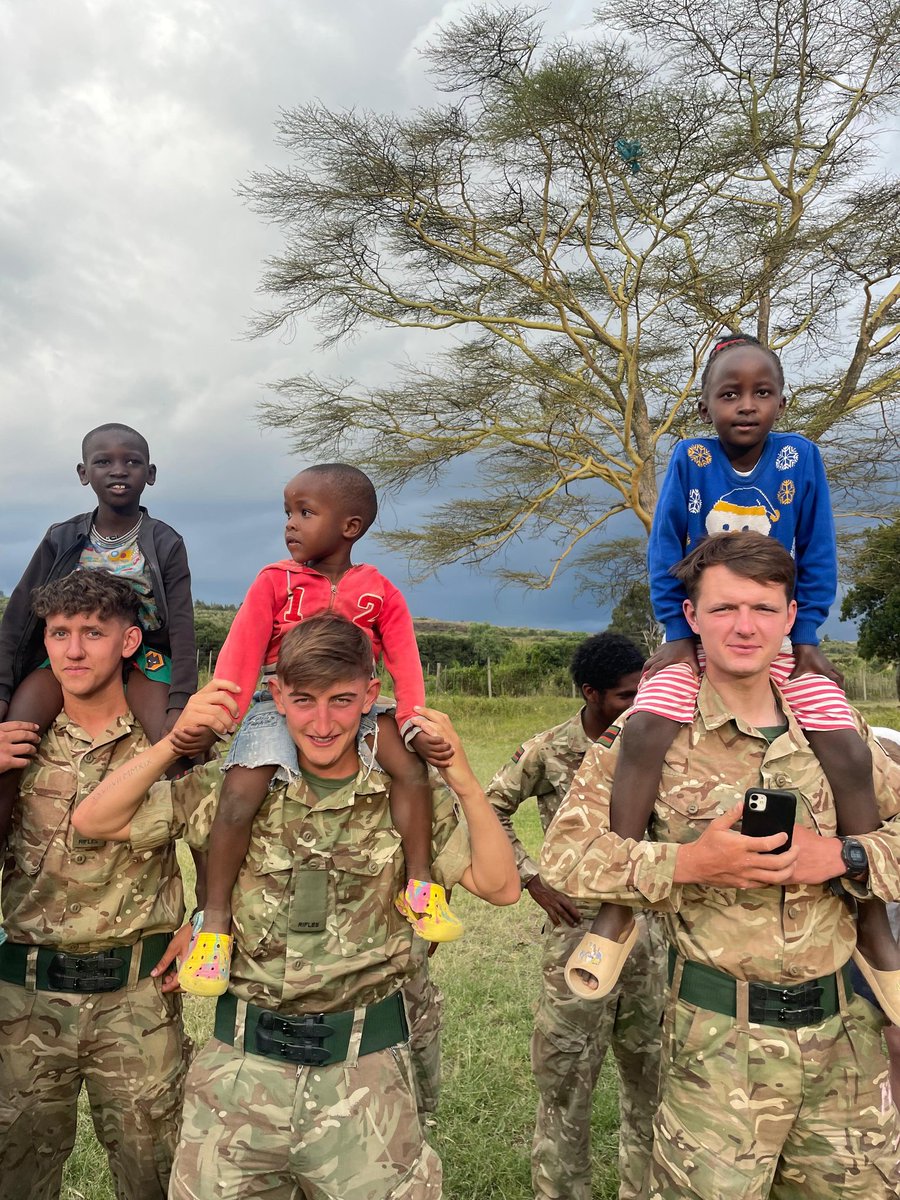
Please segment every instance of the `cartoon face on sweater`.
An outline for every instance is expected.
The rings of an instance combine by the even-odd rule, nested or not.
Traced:
[[[754,530],[768,537],[774,523],[778,521],[780,514],[761,490],[755,487],[741,487],[730,491],[718,499],[706,516],[705,525],[707,533],[711,535],[724,532]]]

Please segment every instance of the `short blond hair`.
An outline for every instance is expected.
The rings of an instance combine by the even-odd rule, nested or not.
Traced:
[[[323,613],[304,620],[286,634],[281,644],[275,671],[280,681],[290,687],[318,689],[352,679],[360,678],[371,679],[374,669],[374,657],[371,639],[365,631],[346,618],[336,613]]]

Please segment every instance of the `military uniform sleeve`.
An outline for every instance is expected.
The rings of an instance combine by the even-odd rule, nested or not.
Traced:
[[[486,796],[494,809],[511,843],[521,883],[525,885],[540,872],[538,865],[529,855],[517,835],[512,823],[512,817],[522,803],[531,797],[541,795],[552,790],[546,779],[542,752],[545,741],[539,736],[524,743],[495,775],[486,788]]]
[[[216,806],[221,775],[217,761],[202,766],[196,767],[178,780],[162,780],[153,785],[132,820],[129,841],[134,851],[152,850],[183,836],[194,849],[204,848]]]
[[[681,887],[673,882],[678,844],[623,839],[609,829],[610,792],[618,754],[618,743],[611,747],[596,745],[589,750],[567,796],[547,830],[541,855],[540,872],[544,881],[579,902],[590,904],[606,901],[664,911],[677,911],[681,903]]]

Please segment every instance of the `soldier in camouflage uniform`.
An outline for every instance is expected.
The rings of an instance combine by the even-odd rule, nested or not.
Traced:
[[[828,885],[836,879],[861,902],[874,895],[888,901],[900,895],[900,771],[869,737],[882,824],[875,833],[858,837],[869,864],[848,874],[848,848],[836,834],[835,805],[822,769],[767,671],[793,621],[793,561],[774,539],[743,531],[706,539],[674,571],[687,589],[686,615],[703,642],[708,660],[693,722],[679,731],[666,755],[649,841],[623,840],[609,830],[609,799],[617,753],[590,751],[546,837],[540,868],[550,883],[585,902],[613,901],[663,912],[670,944],[670,994],[667,1011],[668,1064],[655,1125],[650,1200],[763,1200],[883,1200],[900,1195],[900,1126],[891,1099],[878,1019],[871,1005],[853,994],[847,964],[856,943],[855,913]],[[792,848],[784,850],[785,833],[752,839],[735,831],[746,788],[792,789],[798,798]]]
[[[393,901],[405,882],[402,846],[391,821],[387,777],[376,768],[362,771],[355,747],[359,720],[378,694],[367,633],[335,613],[310,618],[289,632],[280,649],[274,694],[296,744],[302,775],[295,783],[273,786],[254,820],[250,846],[232,897],[235,941],[228,992],[217,1003],[214,1037],[197,1058],[188,1077],[182,1133],[172,1177],[172,1200],[242,1200],[255,1196],[284,1200],[304,1195],[326,1200],[436,1200],[441,1196],[441,1162],[425,1141],[417,1114],[400,987],[414,969],[411,928]],[[445,715],[422,709],[421,727],[453,745],[454,761],[441,771],[465,813],[466,824],[459,823],[456,802],[446,788],[435,789],[434,871],[446,888],[457,883],[495,903],[513,903],[520,891],[511,850]],[[119,772],[97,790],[77,817],[84,832],[125,837],[140,816],[144,791],[178,753],[168,738],[137,760],[138,771]],[[218,783],[214,769],[206,766],[179,781],[152,786],[146,805],[168,799],[167,833],[186,831],[191,843],[203,844],[212,822]],[[196,722],[224,732],[221,707],[232,685],[214,683],[191,699],[175,731]]]
[[[162,1200],[166,1195],[177,1135],[189,1045],[182,1028],[180,997],[163,993],[160,980],[150,976],[184,917],[182,886],[171,837],[136,823],[127,845],[81,837],[71,824],[73,810],[103,777],[149,744],[128,709],[122,683],[122,662],[142,640],[136,617],[140,600],[127,582],[93,570],[54,581],[40,590],[34,609],[46,622],[46,642],[51,666],[63,689],[64,710],[47,732],[23,778],[6,848],[2,885],[2,906],[7,939],[0,949],[0,1192],[2,1200],[48,1200],[59,1195],[63,1167],[75,1140],[77,1099],[83,1081],[87,1088],[96,1134],[105,1148],[119,1200]]]
[[[665,991],[663,934],[655,918],[642,920],[641,936],[614,991],[599,1002],[576,998],[564,981],[565,964],[599,909],[597,904],[577,904],[547,884],[515,833],[510,817],[527,798],[535,796],[542,827],[546,832],[587,752],[634,699],[644,659],[633,644],[621,635],[606,633],[589,638],[574,652],[572,676],[586,702],[581,711],[565,722],[528,740],[493,778],[486,792],[512,844],[522,885],[548,914],[542,965],[542,987],[531,1045],[532,1065],[539,1098],[532,1153],[532,1187],[537,1200],[591,1200],[591,1098],[609,1045],[613,1048],[619,1075],[620,1124],[619,1143],[620,1200],[637,1200],[645,1194],[652,1142],[652,1122],[657,1100],[661,1021]]]
[[[440,1042],[443,1002],[443,994],[431,978],[429,948],[437,945],[417,937],[413,939],[412,954],[416,966],[414,972],[403,987],[404,1000],[410,1033],[410,1052],[419,1118],[423,1125],[434,1125],[433,1115],[437,1112],[441,1082],[441,1065]]]

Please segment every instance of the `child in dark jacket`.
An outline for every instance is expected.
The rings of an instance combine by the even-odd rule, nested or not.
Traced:
[[[85,436],[77,472],[83,486],[90,486],[98,499],[96,509],[50,526],[11,596],[0,627],[0,720],[34,722],[42,735],[62,709],[61,691],[51,671],[44,667],[43,624],[31,611],[32,589],[79,569],[104,569],[127,580],[142,597],[140,621],[144,637],[128,678],[128,702],[148,737],[156,742],[171,726],[198,684],[190,576],[184,540],[168,525],[151,517],[139,503],[145,487],[154,485],[156,474],[144,436],[127,426],[113,423],[96,427]],[[0,844],[5,838],[9,815],[17,793],[20,771],[9,771],[0,776]]]

